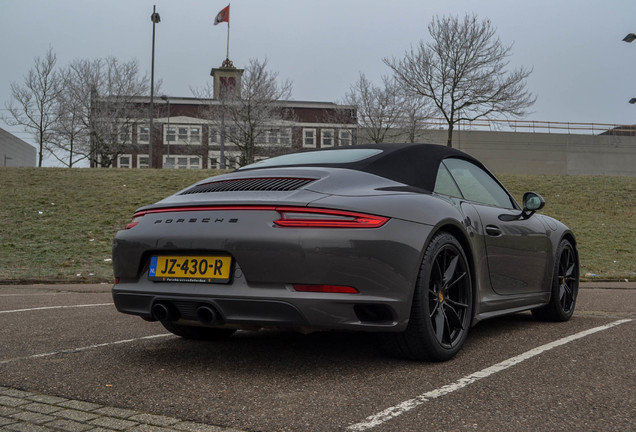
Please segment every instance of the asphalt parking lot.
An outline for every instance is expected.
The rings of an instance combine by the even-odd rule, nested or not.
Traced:
[[[226,342],[191,342],[168,334],[161,325],[118,313],[113,307],[109,285],[64,285],[0,286],[0,428],[8,430],[147,431],[379,431],[464,430],[537,431],[547,430],[610,431],[636,430],[636,284],[620,283],[583,285],[573,320],[563,324],[535,322],[528,312],[484,322],[472,329],[465,347],[455,359],[445,363],[419,363],[390,358],[377,349],[373,335],[329,332],[306,335],[280,331],[241,332]]]

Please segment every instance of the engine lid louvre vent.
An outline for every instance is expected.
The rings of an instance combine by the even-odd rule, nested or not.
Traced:
[[[202,193],[221,192],[256,191],[289,191],[296,190],[316,180],[309,178],[278,178],[254,178],[236,179],[215,181],[194,186],[180,193],[182,195]]]

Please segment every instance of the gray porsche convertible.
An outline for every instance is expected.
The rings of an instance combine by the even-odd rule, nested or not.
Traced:
[[[119,311],[161,323],[169,331],[184,338],[215,339],[230,337],[237,329],[294,328],[306,331],[334,329],[377,332],[385,347],[397,355],[413,359],[439,361],[449,359],[460,350],[471,327],[483,319],[528,310],[540,320],[565,321],[573,315],[578,291],[579,263],[575,237],[565,224],[536,212],[546,205],[541,195],[528,191],[519,205],[494,176],[475,158],[446,146],[426,144],[379,144],[300,152],[272,158],[243,167],[231,173],[203,180],[156,203],[137,210],[127,228],[117,233],[113,243],[114,303]]]

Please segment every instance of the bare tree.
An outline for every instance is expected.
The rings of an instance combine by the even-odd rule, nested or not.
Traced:
[[[95,165],[106,167],[111,166],[114,159],[133,143],[133,130],[136,125],[146,121],[147,112],[137,98],[147,95],[149,84],[148,76],[140,76],[137,61],[121,62],[113,57],[90,60],[83,59],[73,61],[62,73],[64,80],[63,91],[60,96],[60,121],[57,126],[55,144],[58,150],[69,153],[69,165],[74,160],[87,158]]]
[[[292,83],[287,80],[279,84],[278,80],[279,74],[267,70],[267,59],[260,61],[256,59],[251,59],[242,76],[240,93],[226,103],[226,117],[228,121],[228,126],[225,131],[226,137],[238,147],[241,153],[241,165],[254,162],[256,146],[263,136],[272,125],[282,121],[285,116],[285,111],[279,101],[291,98]]]
[[[222,104],[215,103],[209,98],[212,88],[209,86],[200,90],[190,89],[196,97],[206,96],[211,102],[205,115],[217,127],[221,128],[220,133],[225,134],[224,140],[237,147],[240,153],[240,165],[251,163],[255,160],[257,145],[262,144],[271,144],[270,138],[275,131],[284,129],[284,122],[294,117],[292,113],[288,112],[280,102],[291,97],[292,85],[290,81],[278,82],[279,73],[268,71],[267,66],[267,60],[251,59],[242,76],[240,90],[223,96]]]
[[[412,143],[417,142],[421,136],[421,132],[427,128],[427,122],[433,115],[433,109],[429,99],[417,97],[408,92],[403,91],[400,99],[401,111],[401,115],[397,122],[397,125],[401,132],[401,137],[405,136],[405,141]]]
[[[208,82],[203,86],[198,88],[190,86],[190,90],[193,96],[204,102],[197,110],[197,116],[207,122],[208,134],[210,141],[214,145],[224,127],[224,121],[221,120],[222,116],[221,110],[225,108],[219,101],[214,98],[214,82]],[[222,153],[223,160],[219,160],[219,167],[223,169],[227,168],[226,161],[230,158],[235,158],[237,153],[235,146],[230,143],[226,143]],[[210,163],[216,167],[216,162],[210,162]]]
[[[73,91],[75,83],[73,81],[74,76],[70,67],[61,70],[59,75],[62,88],[58,95],[57,112],[57,118],[52,130],[50,141],[47,145],[47,150],[61,163],[65,166],[71,168],[79,162],[88,158],[88,154],[81,154],[82,145],[88,142],[88,129],[85,125],[82,108],[84,103]]]
[[[494,114],[517,117],[523,116],[528,108],[534,104],[536,98],[526,90],[526,78],[530,75],[531,70],[521,67],[510,72],[506,70],[512,45],[505,47],[495,35],[496,31],[488,19],[480,21],[475,15],[466,14],[463,20],[456,17],[435,17],[427,28],[433,40],[427,43],[420,41],[418,45],[406,52],[403,59],[385,58],[384,62],[393,70],[395,78],[400,81],[411,94],[424,98],[430,98],[448,123],[447,145],[452,148],[452,136],[454,125],[460,121],[471,121]]]
[[[44,152],[51,135],[51,130],[57,119],[57,97],[60,90],[59,77],[55,69],[57,59],[51,46],[43,58],[36,58],[34,68],[29,70],[22,84],[11,82],[12,99],[6,106],[10,116],[5,116],[6,123],[13,126],[23,126],[25,131],[30,133],[39,146],[38,167],[42,166]]]
[[[350,91],[345,95],[345,103],[356,106],[359,124],[367,141],[380,143],[399,133],[394,129],[397,125],[402,114],[402,107],[400,103],[399,89],[395,81],[388,77],[382,77],[383,87],[374,86],[362,72],[358,80],[350,87]]]

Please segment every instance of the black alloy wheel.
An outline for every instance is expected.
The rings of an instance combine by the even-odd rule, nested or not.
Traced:
[[[566,321],[570,319],[573,314],[575,307],[578,293],[579,279],[579,268],[577,256],[573,246],[569,241],[564,239],[561,242],[557,251],[550,302],[546,306],[532,310],[533,315],[539,319],[550,321]]]
[[[471,292],[469,283],[470,279],[465,258],[463,259],[460,251],[454,244],[450,243],[443,246],[436,256],[429,283],[428,296],[431,324],[434,330],[436,339],[441,346],[447,349],[452,349],[463,340],[463,334],[467,329],[467,321]]]
[[[577,293],[578,295],[578,269],[573,248],[569,243],[563,248],[559,262],[558,278],[559,290],[559,302],[563,312],[571,315],[574,309]]]
[[[453,357],[461,348],[468,333],[472,318],[473,296],[472,282],[469,264],[463,249],[455,237],[448,233],[442,232],[435,235],[426,249],[415,290],[411,314],[407,328],[404,332],[384,336],[385,347],[399,356],[417,360],[436,361],[444,361]]]

